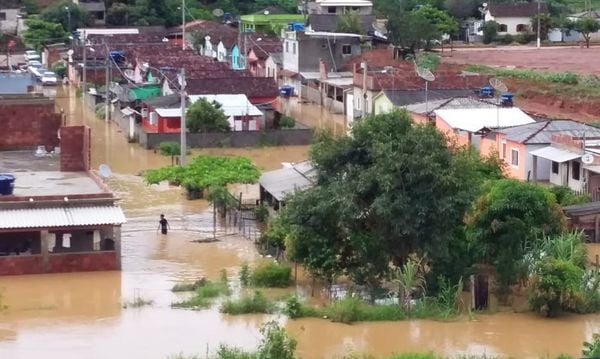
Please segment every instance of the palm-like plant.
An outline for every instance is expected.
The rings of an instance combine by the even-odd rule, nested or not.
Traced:
[[[419,269],[421,264],[409,258],[404,265],[395,271],[393,280],[398,286],[399,304],[403,306],[408,314],[410,315],[410,311],[412,296],[415,292],[424,292],[426,284],[425,278]]]

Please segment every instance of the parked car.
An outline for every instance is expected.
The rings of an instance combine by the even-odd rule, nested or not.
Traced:
[[[31,69],[36,68],[42,67],[42,66],[41,62],[36,60],[32,60],[27,63],[27,66],[30,70],[31,72]]]
[[[41,79],[44,73],[48,71],[46,68],[42,67],[35,67],[33,68],[32,68],[31,72],[36,78]]]
[[[51,86],[57,85],[58,81],[57,75],[53,72],[47,71],[42,74],[41,79],[42,85],[53,85]]]
[[[35,51],[31,50],[29,50],[25,52],[25,60],[29,61],[27,62],[34,60],[40,61],[41,60],[41,56]]]

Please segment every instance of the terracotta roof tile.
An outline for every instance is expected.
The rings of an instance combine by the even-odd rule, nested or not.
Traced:
[[[537,9],[538,5],[537,2],[533,2],[529,3],[514,3],[492,4],[488,5],[488,9],[491,15],[495,17],[531,17],[537,15]],[[541,13],[547,13],[548,11],[547,5],[545,3],[541,3]]]

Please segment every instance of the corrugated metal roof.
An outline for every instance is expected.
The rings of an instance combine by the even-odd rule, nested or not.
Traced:
[[[468,131],[473,133],[485,128],[499,128],[516,126],[535,122],[533,119],[518,108],[480,108],[474,109],[443,109],[435,111],[436,116],[446,122],[451,128]]]
[[[114,206],[108,205],[106,206],[68,207],[40,208],[14,209],[0,209],[0,229],[50,228],[57,227],[91,226],[98,225],[118,225],[126,223],[125,215],[119,206]]]
[[[199,100],[200,98],[204,98],[210,102],[214,101],[219,103],[223,106],[221,108],[226,116],[262,116],[263,114],[256,106],[252,104],[244,94],[209,94],[205,95],[190,95],[189,98],[192,104]]]
[[[516,142],[528,144],[550,144],[553,135],[566,135],[580,137],[596,138],[600,137],[600,129],[586,124],[571,120],[551,120],[503,129],[501,132],[505,134],[507,139]]]
[[[260,177],[259,181],[260,185],[276,199],[280,201],[284,199],[286,195],[301,189],[312,186],[312,180],[314,176],[314,169],[311,164],[305,161],[300,163],[272,171],[266,172]]]
[[[547,159],[556,162],[560,163],[572,160],[578,158],[582,157],[582,154],[572,152],[554,147],[549,146],[531,152],[531,155]]]
[[[450,99],[442,99],[417,103],[405,106],[406,110],[413,113],[424,114],[439,109],[479,108],[495,108],[498,106],[489,102],[474,98],[466,97],[458,97]]]

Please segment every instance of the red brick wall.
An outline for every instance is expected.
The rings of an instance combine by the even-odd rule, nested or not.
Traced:
[[[7,103],[0,103],[0,121],[2,124],[2,134],[0,137],[0,150],[23,149],[43,145],[49,150],[59,145],[57,134],[62,122],[62,115],[55,112],[53,103],[46,103],[42,104],[28,103],[13,104]]]
[[[48,269],[47,273],[73,272],[92,271],[100,271],[117,270],[118,268],[116,254],[114,251],[104,251],[102,252],[67,254],[55,254],[49,255]]]
[[[85,126],[70,126],[60,128],[60,140],[61,154],[60,159],[61,171],[86,171],[90,169],[90,129]]]
[[[0,276],[7,275],[13,275],[36,274],[43,273],[43,259],[41,255],[23,255],[21,256],[0,257]]]

